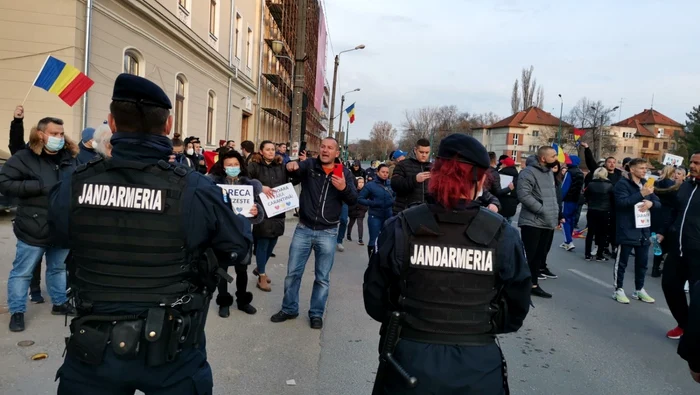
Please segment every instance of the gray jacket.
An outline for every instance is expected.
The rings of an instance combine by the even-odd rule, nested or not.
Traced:
[[[528,226],[546,229],[555,229],[558,223],[559,211],[559,205],[557,199],[557,189],[555,185],[553,174],[551,170],[539,164],[535,156],[531,156],[526,163],[527,167],[519,173],[516,191],[518,199],[521,204],[521,209],[518,221],[518,226]]]

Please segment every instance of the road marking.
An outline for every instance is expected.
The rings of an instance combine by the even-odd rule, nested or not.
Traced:
[[[668,308],[661,307],[657,307],[657,310],[672,317],[674,317]]]
[[[608,283],[575,269],[567,269],[571,272],[598,284],[604,287],[608,288],[612,288],[612,284]]]

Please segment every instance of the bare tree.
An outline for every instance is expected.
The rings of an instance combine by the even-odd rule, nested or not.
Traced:
[[[584,129],[587,133],[580,139],[584,142],[588,143],[596,158],[614,153],[617,148],[617,142],[616,137],[609,132],[609,126],[611,122],[611,114],[619,107],[610,108],[605,106],[601,100],[593,101],[583,96],[571,110],[565,120],[573,125],[577,128]]]
[[[513,88],[511,99],[511,109],[513,114],[519,112],[520,110],[521,103],[521,99],[519,93],[519,82],[517,78],[516,79]]]
[[[540,85],[537,90],[536,100],[534,104],[535,106],[539,108],[543,108],[544,104],[544,88]]]
[[[521,75],[522,103],[522,110],[531,106],[533,99],[533,95],[535,94],[536,80],[532,81],[532,85],[531,86],[532,74],[534,70],[534,66],[530,66],[529,70],[524,68],[523,67]]]
[[[390,122],[384,121],[377,121],[373,126],[370,132],[370,140],[373,151],[373,156],[385,158],[396,146],[395,141],[397,135],[397,131]]]
[[[471,114],[467,112],[460,112],[456,106],[452,105],[451,106],[431,107],[426,107],[411,111],[406,111],[406,119],[402,125],[403,132],[398,146],[403,150],[409,150],[414,147],[416,141],[421,138],[433,139],[433,144],[436,148],[442,139],[447,136],[454,133],[461,133],[471,135],[473,129],[496,123],[500,118],[492,112],[479,114]]]

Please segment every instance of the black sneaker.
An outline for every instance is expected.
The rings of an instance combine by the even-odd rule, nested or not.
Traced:
[[[291,315],[286,313],[282,311],[279,311],[279,312],[272,316],[270,320],[275,323],[278,323],[283,322],[290,319],[294,319],[298,317],[298,314]]]
[[[596,261],[601,262],[609,261],[607,260],[609,259],[603,256],[596,256]]]
[[[531,289],[531,295],[540,297],[545,298],[552,298],[552,294],[546,292],[539,286],[537,286]]]
[[[313,329],[322,329],[323,325],[323,321],[321,317],[311,317],[310,320],[310,327]]]
[[[24,315],[24,313],[14,313],[11,317],[9,325],[9,330],[12,332],[20,332],[25,330]]]
[[[250,315],[256,314],[257,310],[258,309],[254,308],[251,304],[245,304],[247,305],[239,306],[238,305],[238,310],[242,311]]]
[[[270,256],[272,258],[276,257],[277,256],[273,253],[271,253]]]
[[[347,238],[348,241],[352,241],[352,239],[350,235],[348,235]]]
[[[541,280],[545,280],[548,278],[546,277],[542,274],[540,274],[542,273],[538,274],[538,280],[543,281]]]
[[[30,297],[30,302],[34,304],[40,304],[45,303],[45,300],[41,294],[40,293],[38,294],[31,294]]]
[[[360,239],[358,242],[359,245],[363,246],[364,244],[363,240]]]
[[[586,255],[584,259],[587,261],[591,261],[592,259],[593,258],[589,255]]]
[[[653,267],[652,270],[651,277],[656,278],[662,277],[661,276],[661,272],[660,268],[656,267]]]
[[[51,314],[54,315],[63,315],[76,316],[77,314],[76,310],[75,309],[69,302],[65,302],[64,304],[60,305],[53,305]]]
[[[544,269],[540,271],[542,272],[540,274],[550,279],[556,279],[559,277],[553,273],[547,268]]]

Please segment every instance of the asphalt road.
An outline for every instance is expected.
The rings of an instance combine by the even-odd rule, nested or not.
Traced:
[[[536,299],[524,326],[518,333],[505,336],[500,340],[509,364],[512,394],[586,394],[590,395],[659,394],[699,394],[700,385],[691,381],[686,364],[676,355],[677,342],[665,338],[665,332],[675,325],[665,304],[658,279],[647,278],[646,289],[658,302],[650,306],[634,300],[630,305],[621,305],[612,300],[612,263],[584,262],[583,257],[583,240],[575,240],[576,250],[567,252],[559,248],[562,236],[558,234],[549,257],[550,268],[561,278],[542,281],[542,287],[555,295],[551,300]],[[248,394],[263,395],[292,394],[353,395],[370,393],[377,361],[378,324],[365,315],[361,293],[362,276],[367,263],[365,247],[346,242],[346,252],[336,254],[324,330],[310,330],[306,316],[312,280],[312,258],[302,285],[300,318],[280,324],[272,324],[268,318],[280,308],[288,248],[295,223],[287,220],[287,230],[275,250],[277,257],[270,260],[268,272],[273,280],[271,293],[264,293],[254,287],[254,276],[249,281],[258,313],[251,317],[234,309],[228,319],[217,317],[216,306],[212,304],[207,325],[207,342],[210,362],[214,371],[215,394]],[[0,395],[55,393],[54,375],[62,360],[63,338],[68,332],[62,317],[50,316],[50,304],[28,306],[27,331],[13,334],[7,330],[10,315],[5,313],[6,294],[2,292],[0,300]],[[15,250],[9,215],[0,215],[0,288],[5,289]],[[50,357],[41,361],[31,361],[30,356],[45,351]],[[29,347],[18,347],[17,342],[30,339],[36,343]],[[632,290],[633,275],[627,275],[628,293]]]

